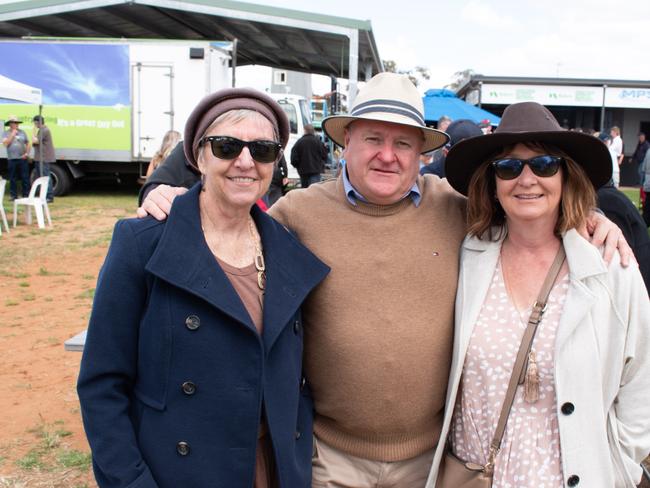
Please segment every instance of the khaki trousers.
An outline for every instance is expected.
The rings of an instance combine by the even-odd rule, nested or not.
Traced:
[[[391,462],[376,461],[352,456],[324,443],[314,436],[314,445],[312,463],[312,488],[421,488],[425,486],[432,462],[435,448],[413,458],[401,461]]]

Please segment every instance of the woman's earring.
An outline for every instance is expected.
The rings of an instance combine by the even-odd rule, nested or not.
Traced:
[[[203,174],[201,174],[201,179],[200,177],[202,187],[201,190],[203,193],[206,189],[205,188],[205,175]]]

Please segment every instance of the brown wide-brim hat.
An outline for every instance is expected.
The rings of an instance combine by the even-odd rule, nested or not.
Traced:
[[[592,184],[597,189],[609,181],[612,174],[612,160],[608,149],[604,143],[597,138],[587,134],[563,129],[549,110],[541,104],[534,102],[523,102],[508,106],[504,111],[500,124],[494,133],[465,139],[452,147],[446,157],[445,164],[445,174],[451,186],[463,195],[467,195],[469,183],[475,171],[487,160],[505,147],[519,143],[534,142],[549,144],[560,149],[584,169]]]
[[[5,121],[4,124],[5,126],[12,122],[20,124],[23,122],[14,115],[10,115]]]
[[[424,120],[424,108],[422,98],[417,89],[407,76],[394,73],[383,72],[376,75],[359,91],[349,115],[336,115],[325,118],[322,122],[322,128],[331,140],[341,147],[345,147],[345,129],[352,122],[356,120],[366,120],[386,122],[417,128],[421,130],[424,138],[424,144],[421,153],[429,152],[445,145],[449,139],[446,133],[427,127]]]
[[[251,88],[226,88],[206,96],[199,102],[190,115],[185,125],[183,145],[184,153],[188,162],[196,169],[198,169],[197,159],[200,141],[208,128],[219,116],[229,111],[243,109],[255,111],[264,116],[275,128],[279,136],[279,142],[285,149],[289,139],[289,123],[288,118],[284,110],[276,101],[266,94]]]

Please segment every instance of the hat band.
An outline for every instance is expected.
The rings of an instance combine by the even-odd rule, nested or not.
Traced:
[[[375,107],[371,107],[357,111],[353,111],[351,115],[354,116],[358,116],[367,113],[378,113],[376,112],[390,113],[402,115],[418,123],[418,125],[424,126],[424,121],[415,116],[409,112],[404,110],[385,107],[383,107],[379,110]]]
[[[361,103],[354,107],[349,115],[356,116],[360,114],[371,112],[388,112],[403,115],[415,121],[420,125],[425,125],[424,119],[420,111],[411,105],[406,103],[393,100],[381,99],[377,99]]]

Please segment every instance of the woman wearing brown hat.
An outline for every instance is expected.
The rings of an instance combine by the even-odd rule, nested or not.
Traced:
[[[202,181],[177,200],[165,224],[152,219],[130,219],[119,222],[98,281],[78,384],[84,424],[92,451],[95,476],[100,487],[164,488],[217,486],[232,488],[271,487],[295,488],[311,486],[312,404],[308,386],[302,377],[302,325],[299,306],[305,297],[325,276],[329,269],[254,203],[267,191],[274,167],[288,138],[288,122],[281,107],[266,95],[249,89],[226,89],[204,98],[192,113],[186,125],[184,147],[187,159],[202,173]]]
[[[650,304],[638,267],[621,268],[616,257],[608,268],[597,250],[579,235],[590,209],[595,206],[595,189],[610,180],[611,162],[607,148],[597,139],[584,134],[562,130],[552,114],[540,104],[526,102],[508,107],[495,134],[476,137],[458,143],[447,155],[446,172],[450,185],[468,197],[469,234],[461,248],[461,269],[457,293],[455,340],[442,436],[448,442],[437,449],[427,487],[468,486],[457,482],[459,476],[483,476],[481,487],[493,475],[493,487],[634,487],[641,477],[640,461],[650,452],[650,417],[647,410],[650,399]]]

